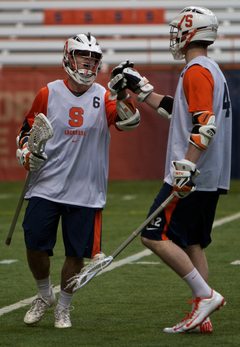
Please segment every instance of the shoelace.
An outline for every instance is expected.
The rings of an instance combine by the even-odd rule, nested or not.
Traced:
[[[57,315],[55,312],[56,317],[55,315],[56,320],[58,320],[58,321],[62,319],[64,322],[65,324],[70,318],[70,312],[74,310],[74,307],[72,306],[68,307],[67,307],[61,310],[57,311]]]
[[[195,298],[197,299],[188,300],[187,304],[192,305],[194,302],[195,304],[195,306],[188,318],[191,319],[194,317],[195,313],[199,306],[199,301],[200,303],[201,299],[200,297]]]
[[[29,311],[32,312],[38,313],[36,312],[39,310],[40,308],[40,310],[46,307],[42,306],[45,305],[49,306],[49,304],[43,297],[38,295],[38,296],[32,303],[32,305]]]
[[[186,312],[184,313],[188,315],[179,323],[181,323],[187,320],[188,318],[189,320],[190,314],[189,312]]]
[[[177,324],[174,328],[176,330],[181,327],[182,327],[183,323],[190,317],[190,314],[187,312],[184,313],[188,315],[187,316],[183,318],[183,320]]]

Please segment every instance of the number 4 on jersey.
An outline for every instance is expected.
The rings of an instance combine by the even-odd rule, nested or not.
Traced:
[[[230,109],[230,101],[228,92],[227,87],[225,82],[224,84],[224,88],[223,103],[223,110],[226,110],[225,118],[226,116],[226,118],[229,117]]]

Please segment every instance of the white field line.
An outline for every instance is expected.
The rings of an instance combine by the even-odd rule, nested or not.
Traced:
[[[149,250],[147,249],[134,255],[112,263],[106,268],[100,272],[97,276],[105,272],[111,271],[112,270],[118,267],[120,267],[131,262],[135,261],[147,256],[151,255],[153,253]],[[24,307],[30,304],[37,297],[35,296],[30,298],[22,300],[14,304],[4,307],[0,309],[0,316],[1,316],[6,313],[8,313],[19,308]],[[213,227],[214,228],[237,219],[240,218],[240,212],[238,213],[233,215],[219,220],[214,222]],[[58,287],[54,287],[54,292],[56,293],[60,292],[60,286],[56,286]]]
[[[143,251],[134,255],[118,261],[114,262],[100,272],[98,275],[102,274],[102,273],[110,271],[116,268],[124,265],[130,262],[135,261],[141,259],[141,258],[152,254],[153,253],[149,250],[147,249]],[[32,302],[36,297],[37,296],[33,296],[33,297],[26,299],[20,301],[16,303],[9,306],[4,307],[0,309],[0,317],[4,314],[20,308],[31,304]],[[60,292],[60,286],[57,286],[52,290],[56,293]]]
[[[226,223],[230,222],[239,218],[240,218],[240,212],[238,213],[237,213],[228,217],[223,218],[214,222],[213,224],[213,228],[219,226],[220,226]]]

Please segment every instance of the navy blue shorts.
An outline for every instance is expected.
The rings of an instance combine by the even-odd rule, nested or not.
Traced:
[[[162,213],[143,230],[142,235],[143,237],[154,240],[167,240],[169,239],[181,247],[185,248],[189,245],[200,244],[203,249],[211,243],[211,238],[210,236],[214,219],[217,203],[220,195],[219,191],[213,192],[207,192],[195,191],[183,199],[175,198],[165,209]],[[165,183],[155,199],[148,216],[155,211],[158,206],[173,192],[173,187]]]
[[[93,258],[95,254],[99,253],[101,249],[102,214],[102,210],[96,210],[91,208],[74,206],[61,204],[37,197],[34,197],[29,200],[26,210],[24,220],[22,225],[24,230],[26,246],[28,250],[36,250],[47,251],[50,256],[53,255],[53,249],[56,242],[58,225],[61,217],[62,231],[65,250],[65,254],[67,257],[88,258]]]

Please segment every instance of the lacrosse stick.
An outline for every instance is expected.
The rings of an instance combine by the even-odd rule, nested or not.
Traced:
[[[45,149],[46,143],[49,139],[53,137],[53,130],[51,125],[47,118],[41,113],[35,116],[34,123],[30,132],[30,135],[28,139],[28,148],[30,152],[37,156],[41,158],[46,158]],[[31,177],[31,172],[29,172],[22,192],[15,213],[5,244],[8,246],[10,245],[13,233],[23,204],[25,193]]]
[[[112,263],[112,262],[122,251],[125,247],[131,243],[133,239],[137,237],[146,226],[162,212],[173,199],[178,195],[174,192],[147,218],[143,224],[139,226],[117,250],[107,257],[102,253],[96,255],[92,261],[85,267],[81,271],[80,273],[72,277],[67,281],[70,282],[66,288],[70,288],[73,287],[73,292],[83,287],[101,271]]]

